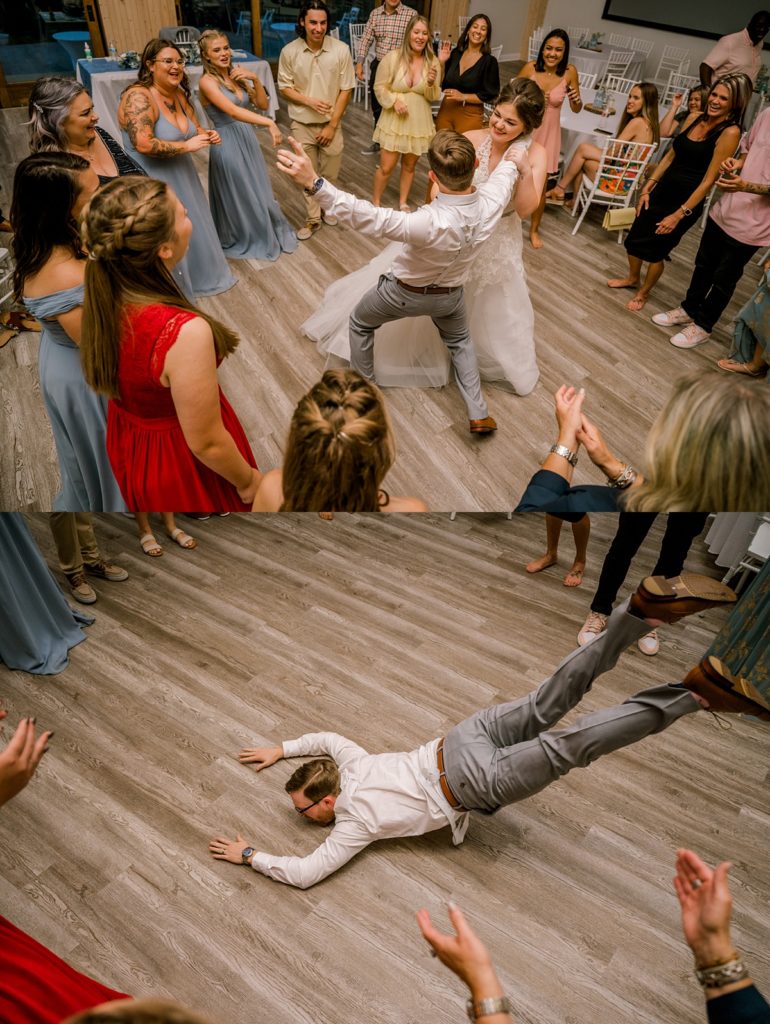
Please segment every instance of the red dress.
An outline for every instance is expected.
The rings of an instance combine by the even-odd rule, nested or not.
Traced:
[[[159,304],[139,308],[131,306],[124,317],[119,356],[118,379],[119,398],[109,401],[107,427],[107,449],[112,468],[127,506],[132,511],[193,511],[200,512],[249,511],[232,484],[198,460],[187,445],[172,399],[171,390],[160,383],[167,353],[177,340],[181,329],[195,314]],[[244,431],[235,413],[220,388],[219,393],[222,422],[246,461],[256,469],[256,463]]]
[[[5,1024],[57,1024],[66,1017],[116,999],[132,997],[110,989],[75,970],[54,954],[4,918],[0,916],[0,1020]]]

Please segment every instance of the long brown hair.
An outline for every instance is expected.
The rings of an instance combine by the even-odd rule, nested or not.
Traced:
[[[281,511],[378,511],[381,503],[380,485],[394,461],[395,453],[391,429],[382,394],[377,387],[352,370],[326,370],[320,381],[299,401],[292,419],[282,474],[284,501]]]
[[[148,65],[156,60],[158,53],[167,48],[174,49],[183,60],[185,56],[174,43],[157,38],[153,38],[146,44],[141,56],[136,80],[123,90],[124,93],[137,86],[142,86],[148,89],[153,85],[152,72]],[[188,102],[191,102],[191,90],[187,74],[183,71],[180,82],[180,86]]]
[[[635,88],[639,88],[642,96],[642,107],[638,114],[631,115],[626,108],[622,116],[616,135],[620,135],[629,122],[636,117],[642,117],[648,124],[652,134],[652,142],[656,144],[660,143],[659,104],[659,97],[657,88],[653,83],[647,82],[636,83]]]
[[[10,219],[14,229],[13,248],[15,263],[13,275],[14,296],[21,299],[25,281],[39,272],[49,259],[55,247],[67,249],[76,260],[84,258],[77,224],[71,213],[79,195],[78,176],[91,166],[84,158],[67,152],[47,151],[30,155],[20,162],[15,171]]]
[[[160,248],[174,237],[175,212],[167,184],[158,180],[134,175],[113,179],[95,193],[83,211],[81,224],[82,238],[89,256],[85,274],[85,297],[81,346],[81,355],[85,379],[94,390],[118,397],[117,381],[123,308],[129,303],[143,306],[158,303],[194,313],[206,321],[211,328],[218,357],[223,358],[235,349],[239,339],[234,332],[206,313],[196,308],[181,292],[159,253]]]

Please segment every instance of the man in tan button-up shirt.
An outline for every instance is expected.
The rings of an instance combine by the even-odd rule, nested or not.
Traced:
[[[334,183],[339,174],[343,149],[341,120],[356,84],[350,48],[340,41],[328,36],[329,10],[323,0],[310,0],[302,5],[298,19],[300,37],[284,47],[279,57],[278,84],[280,92],[288,101],[292,135],[302,146],[319,175]],[[308,222],[296,234],[302,240],[308,239],[321,226],[322,212],[316,197],[306,196]],[[336,223],[336,219],[326,215],[326,224]]]

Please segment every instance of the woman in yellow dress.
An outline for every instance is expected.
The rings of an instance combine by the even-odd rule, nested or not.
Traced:
[[[380,146],[380,160],[374,176],[372,203],[379,206],[387,184],[400,158],[399,206],[401,210],[409,212],[408,199],[418,158],[427,151],[435,131],[430,104],[439,98],[443,64],[448,59],[451,47],[449,43],[442,44],[439,55],[434,54],[430,41],[429,24],[423,16],[415,16],[408,24],[401,47],[388,53],[378,66],[374,87],[375,94],[383,109],[373,136]]]

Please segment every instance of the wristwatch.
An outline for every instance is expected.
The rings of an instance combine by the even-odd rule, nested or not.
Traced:
[[[468,999],[466,1004],[467,1014],[470,1021],[475,1022],[478,1018],[489,1015],[504,1013],[511,1013],[512,1007],[508,997],[495,997],[485,998],[476,1002],[471,998]]]
[[[567,446],[559,444],[555,444],[550,447],[549,452],[560,456],[564,458],[574,467],[577,465],[578,459],[577,453],[570,450]]]
[[[682,205],[680,209],[684,217],[688,217],[692,215],[693,211],[692,209]]]
[[[313,185],[309,188],[305,188],[304,191],[305,195],[310,196],[314,196],[320,189],[324,183],[325,179],[323,177],[319,177],[314,180]]]
[[[254,855],[255,851],[252,847],[247,847],[242,850],[241,856],[243,863],[250,865],[250,858]]]

